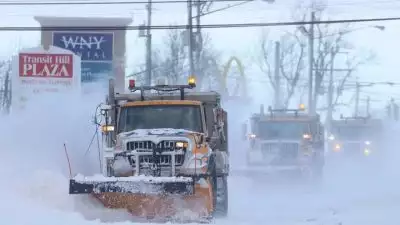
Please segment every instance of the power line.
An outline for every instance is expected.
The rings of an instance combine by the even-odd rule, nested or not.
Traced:
[[[72,26],[55,26],[33,27],[0,27],[0,31],[100,31],[98,30],[105,31],[132,30],[140,30],[145,29],[160,30],[183,29],[187,29],[191,26],[185,25],[155,25],[153,26]],[[387,21],[395,21],[400,20],[400,17],[387,17],[383,18],[356,19],[338,20],[332,20],[310,21],[301,21],[262,23],[246,23],[224,24],[206,24],[200,25],[200,28],[206,29],[225,28],[240,28],[261,27],[284,26],[297,26],[311,24],[331,24],[354,23],[366,22]]]
[[[59,1],[61,2],[53,1],[26,1],[22,2],[12,1],[0,1],[0,5],[18,6],[41,5],[76,5],[107,4],[145,4],[148,2],[146,1],[94,1],[70,0],[72,1]],[[379,1],[377,0],[373,2],[368,1],[362,2],[352,2],[352,1],[336,3],[318,3],[317,6],[328,6],[326,7],[335,6],[340,6],[357,5],[355,6],[373,4],[396,3],[400,3],[400,0],[383,0]],[[159,0],[153,2],[158,3],[187,3],[189,0],[167,0],[163,1]],[[214,0],[211,2],[231,2],[246,1],[245,0]],[[286,7],[290,5],[296,6],[292,4],[282,4],[277,3],[276,6],[284,6]],[[205,0],[199,1],[202,3],[210,2]],[[256,0],[246,0],[251,2]]]
[[[0,2],[0,6],[33,6],[38,5],[36,6],[51,5],[115,5],[134,4],[146,4],[149,2],[145,1],[115,1],[111,2],[101,1],[79,1],[57,2],[6,2],[2,1],[4,2]],[[152,3],[164,4],[179,3],[186,3],[189,1],[187,0],[169,0],[163,1],[157,0],[159,1],[153,1]],[[244,0],[213,0],[213,2],[241,2]],[[202,3],[206,3],[210,1],[203,0],[199,2]],[[251,0],[249,1],[253,1],[255,0]]]

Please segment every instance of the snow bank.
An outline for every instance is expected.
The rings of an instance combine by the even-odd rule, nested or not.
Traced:
[[[68,183],[69,171],[63,145],[66,144],[71,162],[73,173],[95,174],[99,172],[99,165],[96,138],[92,146],[88,148],[96,128],[92,122],[97,104],[104,100],[104,95],[94,93],[78,99],[63,95],[45,96],[35,101],[32,108],[28,111],[0,118],[1,127],[0,134],[0,148],[2,155],[0,159],[0,175],[2,179],[2,185],[0,185],[0,197],[5,204],[0,204],[0,210],[3,223],[8,224],[44,225],[51,224],[98,224],[100,220],[105,221],[110,218],[121,221],[129,221],[127,212],[119,212],[105,209],[85,195],[68,195],[69,181]]]

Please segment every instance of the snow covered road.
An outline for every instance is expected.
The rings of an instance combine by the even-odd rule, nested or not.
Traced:
[[[396,225],[400,224],[398,213],[400,209],[400,195],[398,185],[394,183],[389,183],[384,178],[372,177],[365,179],[364,175],[369,175],[355,170],[349,171],[327,171],[327,181],[320,187],[315,187],[296,185],[262,184],[250,178],[240,177],[233,177],[229,178],[230,192],[230,212],[228,218],[215,220],[215,224],[225,225],[229,224],[302,225],[336,225],[340,224],[347,225],[371,225],[375,224],[386,225]],[[130,217],[122,213],[109,212],[93,204],[94,209],[87,209],[88,199],[80,196],[68,196],[67,191],[67,179],[59,174],[47,171],[36,171],[30,179],[15,185],[7,193],[2,191],[2,196],[7,204],[2,206],[2,218],[9,224],[36,224],[44,225],[58,223],[67,224],[99,224],[101,221],[87,221],[77,211],[91,212],[94,217],[105,219],[122,221],[114,224],[132,224],[124,220]],[[16,213],[25,210],[24,217]]]
[[[67,141],[74,170],[82,169],[83,162],[87,158],[97,159],[96,148],[86,151],[94,129],[87,114],[88,111],[95,108],[92,103],[82,108],[67,111],[62,107],[51,112],[38,111],[25,117],[0,121],[6,129],[0,131],[0,140],[2,153],[0,174],[3,179],[0,188],[0,196],[3,202],[0,206],[2,224],[23,225],[79,225],[102,224],[96,217],[106,221],[117,220],[116,225],[133,224],[128,221],[129,215],[123,212],[116,212],[98,207],[85,196],[68,196],[68,169],[63,150],[61,145]],[[229,177],[229,216],[225,219],[217,219],[214,224],[223,225],[324,225],[400,225],[400,181],[400,168],[397,164],[398,154],[393,154],[391,160],[384,163],[376,170],[370,166],[363,166],[345,162],[327,165],[325,180],[322,185],[315,187],[296,184],[274,184],[256,181],[254,178],[233,176]],[[97,169],[97,164],[85,164],[86,172]],[[93,220],[89,221],[82,217],[81,212],[92,215]],[[241,159],[239,152],[232,152],[233,161]],[[34,116],[35,120],[29,119]]]
[[[231,177],[229,181],[230,187],[230,213],[228,219],[218,219],[215,224],[255,224],[298,225],[303,224],[318,225],[355,224],[370,225],[374,224],[389,225],[398,225],[400,221],[398,214],[400,207],[400,195],[398,185],[392,184],[374,177],[368,182],[357,173],[353,173],[353,180],[350,174],[346,172],[346,176],[327,176],[327,182],[319,188],[295,185],[291,186],[285,185],[263,184],[261,185],[250,178],[236,177]],[[2,219],[8,224],[36,224],[44,225],[57,223],[66,224],[96,224],[100,221],[86,221],[77,211],[81,210],[90,211],[83,206],[84,197],[78,196],[68,196],[67,191],[67,179],[60,174],[47,171],[34,171],[32,178],[18,182],[14,182],[8,189],[3,186],[1,194],[4,204],[1,209]],[[128,217],[122,213],[118,214],[111,212],[106,213],[106,209],[96,208],[90,210],[93,216],[113,220],[120,216],[121,224],[131,224],[123,221]],[[77,205],[82,207],[76,209]],[[338,171],[335,175],[341,174]]]

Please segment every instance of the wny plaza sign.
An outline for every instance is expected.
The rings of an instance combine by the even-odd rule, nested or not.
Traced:
[[[53,32],[53,45],[66,49],[70,50],[76,54],[81,56],[81,61],[90,61],[94,62],[99,61],[113,61],[113,33],[75,33],[57,32]]]
[[[65,27],[66,29],[56,30],[52,31],[44,29],[41,32],[41,45],[45,47],[51,45],[71,51],[81,57],[82,90],[84,93],[99,92],[99,83],[104,89],[107,94],[107,82],[102,82],[111,78],[115,78],[116,86],[116,91],[122,92],[126,89],[125,80],[126,35],[126,29],[123,28],[132,23],[132,18],[124,17],[65,17],[57,16],[53,17],[39,16],[34,16],[35,20],[39,22],[41,27]],[[112,30],[103,29],[102,27],[121,27],[123,29]],[[91,27],[87,30],[82,29],[82,27]],[[80,27],[76,30],[70,29],[74,27]]]
[[[53,45],[59,47],[69,50],[80,56],[81,56],[82,82],[92,82],[106,79],[112,75],[113,65],[114,37],[112,32],[106,33],[108,32],[53,32],[52,39]]]

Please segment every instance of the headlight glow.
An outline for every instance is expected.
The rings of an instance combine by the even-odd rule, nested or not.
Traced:
[[[336,145],[335,143],[334,150],[335,152],[339,152],[341,148],[341,146],[338,142]]]
[[[184,142],[176,142],[176,145],[174,145],[178,148],[187,148],[188,147],[188,143]]]
[[[108,125],[103,125],[102,127],[101,125],[102,132],[109,132],[114,131],[114,126],[109,126],[111,125],[106,126]]]
[[[370,145],[372,143],[369,141],[365,141],[365,145]]]

